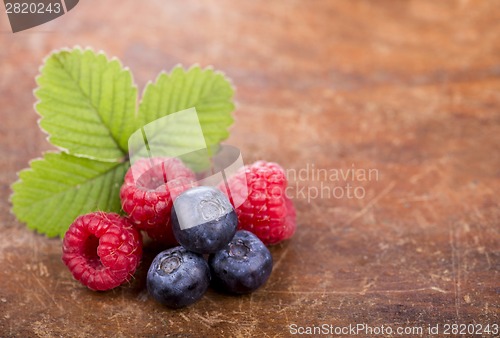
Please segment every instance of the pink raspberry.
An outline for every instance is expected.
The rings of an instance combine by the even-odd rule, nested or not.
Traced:
[[[238,228],[253,232],[261,240],[266,244],[275,244],[289,238],[294,234],[296,227],[296,212],[292,201],[285,195],[285,191],[287,184],[287,180],[283,168],[275,163],[262,161],[258,161],[253,164],[240,169],[236,174],[228,179],[228,184],[230,191],[229,195],[231,202],[238,200],[245,200],[242,204],[235,208],[238,215]],[[222,185],[220,187],[222,191],[227,191]]]
[[[158,239],[162,242],[174,245],[177,243],[172,233],[170,223],[170,216],[174,198],[184,191],[193,186],[196,179],[195,174],[188,168],[184,165],[182,161],[176,158],[154,158],[150,159],[141,159],[135,162],[125,176],[124,183],[121,188],[120,194],[123,210],[129,215],[129,219],[134,225],[138,229],[147,231],[152,239]]]
[[[126,282],[134,273],[140,262],[142,251],[142,239],[140,233],[124,218],[114,213],[95,212],[78,217],[70,226],[64,237],[62,260],[71,272],[74,278],[90,289],[102,291],[112,289]]]
[[[164,224],[151,228],[146,229],[145,231],[152,240],[157,243],[166,247],[172,247],[178,245],[178,243],[174,236],[172,226],[169,218],[168,222]]]

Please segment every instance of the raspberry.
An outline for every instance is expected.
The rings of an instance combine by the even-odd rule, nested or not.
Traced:
[[[146,229],[145,231],[150,238],[155,242],[165,247],[172,247],[178,245],[178,243],[174,235],[171,223],[170,218],[169,218],[168,222],[164,224],[159,225],[155,227]]]
[[[145,230],[153,240],[158,239],[162,242],[174,245],[177,243],[171,231],[170,218],[173,198],[193,185],[196,179],[195,174],[188,168],[178,158],[153,158],[151,159],[141,159],[135,162],[133,166],[129,169],[125,177],[124,183],[120,191],[120,196],[123,210],[129,215],[129,219],[137,229]]]
[[[142,240],[139,232],[124,218],[114,213],[95,212],[78,217],[70,226],[64,237],[62,260],[71,272],[74,278],[90,289],[102,291],[111,289],[124,283],[135,271],[139,264],[142,253]]]
[[[238,228],[252,232],[265,244],[275,244],[289,238],[294,234],[296,227],[296,212],[293,203],[285,194],[287,182],[283,168],[275,163],[262,161],[258,161],[253,164],[242,168],[233,176],[228,179],[228,184],[230,192],[229,196],[231,201],[238,200],[244,201],[236,210],[238,217]],[[226,191],[225,186],[219,186],[222,191]]]

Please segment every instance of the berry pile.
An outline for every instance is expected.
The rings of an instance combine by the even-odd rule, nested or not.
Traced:
[[[196,186],[196,175],[179,160],[173,157],[138,160],[127,172],[120,194],[123,210],[129,215],[125,217],[112,213],[96,212],[78,217],[71,225],[64,238],[63,245],[63,260],[75,278],[92,290],[109,290],[126,282],[134,273],[140,262],[142,251],[142,239],[140,231],[144,231],[153,240],[168,248],[156,256],[148,270],[147,279],[147,289],[153,298],[170,308],[180,308],[194,303],[204,295],[210,284],[223,291],[239,294],[253,292],[266,282],[272,271],[272,257],[266,245],[274,244],[291,237],[295,230],[295,210],[292,203],[285,195],[287,181],[283,170],[278,164],[259,161],[240,170],[224,184],[218,187]],[[244,203],[233,208],[238,197]],[[208,254],[208,261],[202,256]]]

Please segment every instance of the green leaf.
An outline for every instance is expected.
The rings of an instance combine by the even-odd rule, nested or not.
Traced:
[[[135,123],[135,117],[137,97],[137,89],[133,82],[132,76],[129,70],[123,68],[118,60],[110,60],[102,53],[97,54],[90,50],[74,49],[70,51],[64,50],[51,55],[46,61],[37,80],[39,88],[34,92],[39,101],[36,105],[36,109],[41,116],[40,125],[49,135],[50,142],[74,155],[109,161],[116,161],[126,155],[128,138],[138,127]]]
[[[190,108],[181,111],[173,113],[155,120],[134,133],[129,140],[129,151],[130,159],[132,163],[141,158],[156,157],[178,157],[195,172],[201,172],[211,167],[211,154],[207,148],[206,143],[199,119],[195,108]]]
[[[120,212],[121,208],[119,196],[119,191],[125,173],[128,168],[128,163],[111,163],[76,157],[65,153],[46,153],[43,159],[38,159],[30,163],[32,168],[19,172],[19,179],[12,187],[14,193],[11,198],[13,205],[13,210],[19,220],[25,222],[29,227],[49,236],[63,236],[66,231],[75,218],[85,213],[98,210],[114,212]]]
[[[139,106],[139,124],[143,126],[164,116],[193,107],[196,109],[206,143],[209,148],[217,145],[229,136],[228,128],[234,121],[230,113],[235,109],[232,99],[234,91],[229,80],[221,73],[210,68],[202,69],[196,66],[186,70],[179,66],[173,69],[170,74],[161,73],[155,83],[150,83],[145,89],[142,101]],[[177,135],[172,135],[171,139],[187,140],[186,136],[181,129]]]
[[[110,60],[103,53],[77,49],[54,52],[47,58],[37,79],[38,87],[35,92],[37,99],[36,110],[41,115],[40,126],[49,134],[48,141],[64,151],[59,153],[48,153],[41,159],[33,161],[30,169],[20,172],[18,181],[11,186],[14,192],[11,199],[15,215],[29,227],[49,236],[63,235],[76,216],[96,210],[120,212],[119,190],[128,166],[129,136],[138,135],[138,143],[142,142],[148,151],[145,156],[173,151],[199,166],[209,163],[209,158],[184,153],[206,143],[209,154],[218,148],[220,142],[229,136],[228,128],[233,122],[231,112],[235,109],[232,100],[234,92],[229,81],[222,74],[210,69],[192,68],[187,71],[178,66],[169,74],[162,73],[154,84],[149,84],[145,90],[143,99],[137,109],[137,89],[129,70],[123,67],[118,60]],[[189,115],[185,115],[167,128],[145,128],[146,124],[193,106],[197,111],[196,124]],[[151,139],[142,138],[146,130]],[[198,137],[196,143],[193,137],[196,133]],[[163,142],[164,138],[168,141],[166,146]]]

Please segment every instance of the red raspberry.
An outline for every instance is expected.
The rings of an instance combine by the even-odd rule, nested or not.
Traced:
[[[266,244],[275,244],[289,238],[294,234],[296,227],[296,213],[293,203],[285,194],[287,182],[283,168],[275,163],[262,161],[258,161],[253,164],[240,169],[237,173],[228,180],[229,189],[231,193],[229,194],[231,202],[240,200],[244,202],[236,208],[239,223],[237,228],[251,231],[256,235]],[[220,185],[221,191],[227,191],[224,187]]]
[[[122,284],[132,276],[139,264],[142,253],[142,240],[139,232],[124,218],[114,213],[95,212],[78,217],[70,226],[64,237],[62,259],[75,278],[90,289],[103,291],[114,288]]]
[[[137,229],[146,230],[152,239],[160,240],[160,242],[167,243],[174,245],[177,243],[172,233],[170,223],[170,216],[173,203],[173,199],[185,190],[194,185],[196,178],[194,173],[184,165],[182,161],[176,158],[154,158],[150,159],[141,159],[135,162],[125,176],[125,180],[120,192],[121,201],[123,210],[128,214],[131,221]]]
[[[178,245],[178,243],[174,236],[172,226],[169,218],[168,222],[153,228],[150,228],[145,230],[148,235],[153,241],[166,247],[172,247]]]

